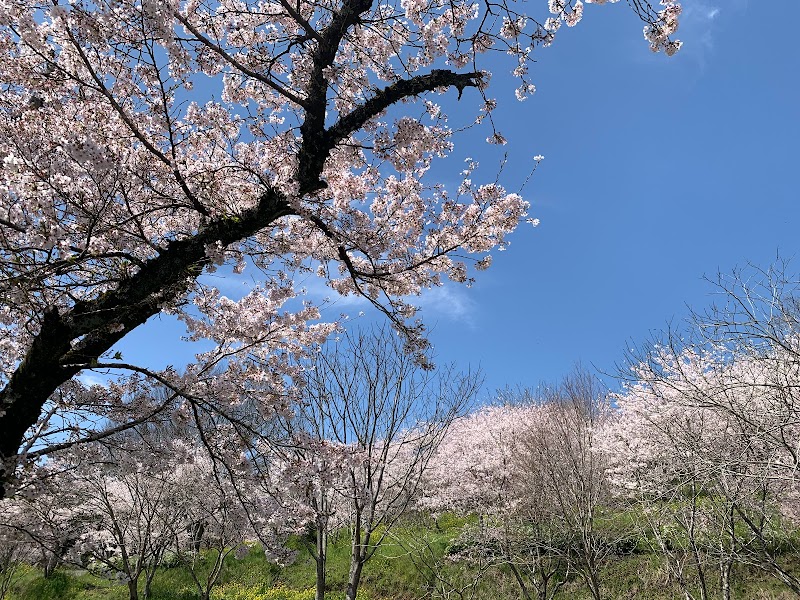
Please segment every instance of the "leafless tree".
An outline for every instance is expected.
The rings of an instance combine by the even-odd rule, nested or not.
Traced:
[[[597,378],[585,370],[577,368],[556,386],[544,386],[530,395],[539,407],[523,439],[516,466],[519,503],[517,511],[528,530],[536,539],[529,561],[529,580],[534,586],[539,600],[549,599],[563,582],[565,569],[575,572],[582,578],[596,600],[601,597],[600,567],[615,548],[600,525],[610,497],[603,455],[595,448],[595,431],[609,416],[610,410],[605,391]],[[524,596],[530,597],[523,585]]]
[[[423,369],[415,359],[403,350],[403,340],[391,329],[384,327],[345,333],[340,340],[328,342],[305,369],[303,398],[295,418],[288,422],[292,435],[302,440],[295,452],[308,454],[314,443],[334,444],[348,451],[350,460],[340,463],[341,477],[337,483],[319,487],[308,500],[315,514],[314,541],[309,549],[317,565],[317,600],[324,597],[327,537],[338,521],[349,529],[351,537],[351,554],[346,597],[355,600],[363,569],[407,510],[419,486],[422,473],[453,419],[463,413],[480,388],[481,378],[477,372],[457,373],[453,368]]]

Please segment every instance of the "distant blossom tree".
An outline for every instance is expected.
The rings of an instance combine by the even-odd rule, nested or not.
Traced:
[[[564,583],[564,571],[576,572],[584,581],[595,600],[602,598],[601,568],[614,553],[618,541],[627,535],[625,529],[614,531],[604,525],[604,515],[609,509],[611,496],[607,472],[607,459],[599,445],[598,434],[612,417],[613,413],[604,387],[596,377],[577,366],[574,371],[562,379],[558,385],[544,386],[535,393],[535,411],[522,440],[520,451],[515,456],[515,487],[518,500],[517,512],[520,519],[530,532],[531,544],[540,551],[532,556],[540,562],[531,561],[531,580],[538,591],[540,600],[546,600]]]
[[[418,505],[435,514],[447,511],[463,515],[476,515],[479,521],[466,525],[454,546],[459,550],[453,555],[470,565],[480,574],[490,569],[507,568],[515,577],[523,598],[549,600],[561,585],[556,574],[565,572],[563,561],[540,542],[551,532],[537,527],[541,520],[527,518],[542,497],[531,489],[535,481],[526,489],[522,480],[528,478],[528,472],[521,472],[521,459],[532,430],[541,424],[544,410],[528,403],[486,407],[455,422],[432,460],[423,480],[423,489]],[[453,582],[440,577],[435,581],[439,587],[447,583],[453,589]],[[427,559],[428,571],[441,571]],[[422,546],[421,561],[427,557]]]
[[[177,508],[181,518],[169,521],[171,542],[170,549],[188,572],[201,600],[209,600],[213,589],[219,582],[226,561],[246,555],[250,551],[245,542],[257,539],[253,527],[263,522],[272,515],[268,512],[262,512],[261,519],[253,518],[253,511],[246,510],[257,500],[253,497],[255,490],[251,480],[243,473],[233,473],[226,469],[218,469],[212,459],[201,449],[195,449],[190,462],[174,463],[174,483],[171,495],[161,510],[166,514]]]
[[[489,142],[504,143],[490,116],[497,103],[487,95],[490,74],[480,69],[487,52],[510,53],[520,99],[534,91],[528,73],[534,47],[552,43],[561,23],[573,27],[584,13],[582,0],[549,0],[550,17],[537,22],[530,3],[496,0],[480,4],[458,0],[355,0],[231,2],[227,0],[78,0],[68,3],[7,0],[0,7],[0,354],[0,497],[36,458],[66,444],[105,436],[110,418],[117,429],[143,422],[173,403],[133,402],[130,391],[145,379],[171,388],[185,400],[185,412],[198,421],[202,412],[221,414],[256,393],[267,413],[294,400],[292,380],[305,349],[323,342],[337,324],[320,322],[319,305],[291,301],[301,293],[293,284],[297,272],[320,277],[337,293],[362,295],[384,312],[418,357],[427,343],[408,298],[447,279],[469,282],[468,257],[481,270],[526,214],[529,204],[497,183],[477,184],[468,174],[456,191],[425,179],[433,159],[451,152],[454,133],[447,122],[444,92],[473,90],[482,100],[476,118],[487,126]],[[213,343],[181,376],[171,369],[156,372],[124,361],[114,345],[154,315],[175,314],[186,323],[190,338]],[[681,6],[667,1],[657,10],[644,0],[629,3],[645,23],[645,36],[653,50],[674,54],[680,43],[672,40]],[[260,270],[259,283],[240,300],[229,299],[199,276],[219,267]],[[87,387],[76,378],[90,369],[121,376],[115,388]],[[407,103],[426,96],[417,113]]]
[[[597,434],[613,415],[603,387],[595,377],[578,367],[556,385],[544,385],[534,390],[509,391],[498,394],[506,404],[484,408],[456,421],[434,457],[425,476],[420,505],[432,511],[446,511],[479,516],[478,522],[465,528],[458,543],[461,557],[481,565],[491,563],[512,573],[525,600],[551,600],[574,573],[584,581],[593,598],[601,598],[600,568],[615,550],[616,542],[627,533],[612,530],[602,518],[611,501],[606,458],[598,445]]]
[[[731,598],[736,564],[752,564],[770,573],[796,593],[800,593],[800,581],[790,568],[784,551],[795,543],[784,531],[797,520],[800,398],[800,308],[798,279],[789,275],[786,262],[779,261],[765,270],[751,266],[712,280],[721,300],[705,312],[692,314],[685,330],[670,332],[631,355],[625,388],[616,397],[620,417],[606,430],[611,476],[619,493],[637,499],[651,531],[647,538],[655,541],[687,598],[708,598],[711,579],[717,577],[723,598]]]
[[[19,521],[19,506],[7,506],[0,514],[0,600],[5,600],[20,566],[24,564],[29,564],[33,561],[35,554],[35,546],[29,541],[24,533],[15,527]]]
[[[74,564],[89,566],[97,571],[112,574],[127,584],[130,600],[149,599],[153,578],[166,553],[172,546],[172,532],[177,525],[185,522],[183,509],[176,499],[175,459],[185,458],[129,445],[123,448],[95,444],[82,446],[80,456],[63,456],[57,466],[64,471],[54,477],[54,483],[66,492],[55,491],[55,501],[79,517],[82,527],[75,543],[69,550],[69,559]],[[145,580],[143,590],[139,589],[141,580]]]
[[[450,511],[466,514],[472,513],[490,515],[510,511],[515,502],[512,481],[514,477],[514,454],[521,450],[522,436],[531,420],[529,407],[519,406],[489,406],[456,420],[450,428],[447,435],[434,455],[424,476],[422,489],[418,503],[420,507],[433,512]]]
[[[610,475],[619,495],[636,500],[642,520],[649,530],[645,536],[665,558],[672,576],[689,600],[711,598],[713,581],[718,581],[723,598],[731,598],[736,565],[755,564],[797,591],[797,580],[780,555],[779,546],[788,548],[791,540],[778,534],[787,524],[784,505],[794,491],[794,468],[787,463],[787,455],[772,442],[780,415],[764,409],[772,405],[767,380],[744,358],[686,351],[676,357],[665,349],[654,351],[653,364],[636,368],[640,381],[628,385],[615,399],[620,415],[605,431]],[[739,407],[737,414],[724,408],[726,404]],[[650,369],[660,362],[658,374]]]
[[[103,440],[63,452],[43,466],[35,485],[28,486],[1,504],[0,533],[21,543],[28,554],[39,553],[46,575],[62,562],[125,582],[130,600],[150,598],[154,574],[168,554],[182,563],[195,584],[199,598],[208,600],[228,557],[249,550],[244,541],[256,539],[253,527],[263,523],[272,515],[269,506],[263,507],[257,518],[251,518],[258,498],[242,495],[254,489],[244,469],[232,476],[230,470],[219,470],[202,445],[189,438],[164,439],[164,429],[139,427]]]

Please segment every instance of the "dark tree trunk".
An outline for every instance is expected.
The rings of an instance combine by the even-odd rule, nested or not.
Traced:
[[[138,580],[129,580],[128,582],[129,596],[129,600],[139,600],[138,589]]]
[[[0,498],[5,497],[7,482],[13,477],[14,461],[26,431],[37,422],[45,403],[57,388],[82,370],[81,365],[91,364],[128,333],[159,312],[163,303],[174,299],[184,293],[190,281],[198,277],[207,263],[206,246],[218,241],[224,245],[246,238],[292,212],[282,195],[272,190],[264,194],[258,206],[246,212],[238,219],[220,219],[201,229],[194,237],[173,242],[116,289],[102,294],[93,300],[78,302],[62,314],[53,306],[43,314],[40,330],[22,361],[0,393]]]

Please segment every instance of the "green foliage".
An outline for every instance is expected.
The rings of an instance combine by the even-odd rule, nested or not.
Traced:
[[[479,574],[473,564],[455,559],[448,552],[466,525],[476,525],[476,520],[447,515],[435,518],[418,515],[396,528],[364,570],[359,598],[363,600],[412,600],[423,597],[442,600],[448,590],[436,586],[436,576],[457,586],[466,584]],[[666,600],[683,596],[678,585],[670,576],[664,559],[649,544],[646,536],[620,537],[618,532],[635,530],[636,513],[621,511],[606,521],[608,540],[615,540],[614,558],[607,563],[601,574],[605,597],[623,600]],[[243,558],[226,560],[220,583],[212,592],[212,600],[314,600],[315,564],[307,553],[301,552],[296,563],[282,568],[268,562],[262,550],[256,546]],[[23,565],[16,574],[7,600],[128,600],[128,591],[124,584],[84,572],[62,570],[45,579],[37,568]],[[781,600],[793,597],[779,581],[758,569],[739,565],[733,575],[733,598],[740,600]],[[151,600],[198,600],[198,591],[187,570],[173,560],[159,570],[153,582]],[[344,600],[349,562],[349,536],[343,532],[332,537],[330,546],[327,600]],[[497,566],[484,573],[476,585],[474,598],[521,598],[519,588],[510,570]],[[555,600],[589,600],[590,595],[580,578],[572,575]],[[797,552],[796,533],[787,531],[782,535],[786,545],[785,563],[792,572],[800,572],[800,556]],[[709,582],[711,597],[719,597],[717,580]],[[425,552],[425,561],[419,561],[421,552]]]
[[[25,566],[20,569],[11,586],[7,600],[82,600],[86,599],[97,600],[113,600],[127,598],[127,589],[114,582],[99,578],[87,573],[72,573],[60,570],[55,572],[49,577],[45,578],[41,571],[29,566]]]
[[[478,523],[478,517],[474,515],[467,517],[461,516],[454,513],[442,513],[435,518],[431,518],[428,524],[428,528],[443,534],[457,534],[468,524]]]
[[[57,571],[47,578],[41,577],[36,577],[32,579],[23,587],[25,594],[32,598],[44,598],[56,600],[76,598],[76,596],[72,578],[65,573]],[[19,593],[22,589],[14,587],[12,589],[16,596],[20,597]]]

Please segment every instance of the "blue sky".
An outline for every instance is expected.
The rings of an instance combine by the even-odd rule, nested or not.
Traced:
[[[501,71],[514,66],[499,60],[490,94],[500,101],[495,123],[510,143],[502,148],[481,143],[487,131],[470,132],[440,171],[458,173],[467,154],[479,160],[484,179],[492,180],[504,151],[509,157],[500,182],[514,192],[529,173],[534,154],[546,156],[523,192],[532,205],[530,216],[542,219],[539,228],[522,225],[505,252],[495,252],[493,268],[479,274],[471,290],[451,284],[420,299],[438,361],[481,367],[486,375],[486,398],[494,388],[552,381],[566,374],[575,362],[612,372],[627,347],[686,314],[686,304],[699,309],[711,303],[711,288],[702,278],[750,261],[765,266],[777,256],[791,257],[800,254],[800,194],[797,187],[797,149],[800,131],[800,48],[795,41],[800,2],[784,2],[769,15],[765,4],[744,0],[686,1],[679,35],[685,46],[674,58],[650,54],[639,24],[624,2],[603,6],[587,5],[582,22],[575,29],[562,28],[553,46],[539,51],[530,75],[538,92],[519,104]],[[180,363],[186,352],[167,341],[180,335],[180,328],[162,319],[131,335],[120,346],[126,358],[157,366]],[[355,302],[337,304],[333,312],[361,310]],[[792,264],[800,272],[800,256]]]

